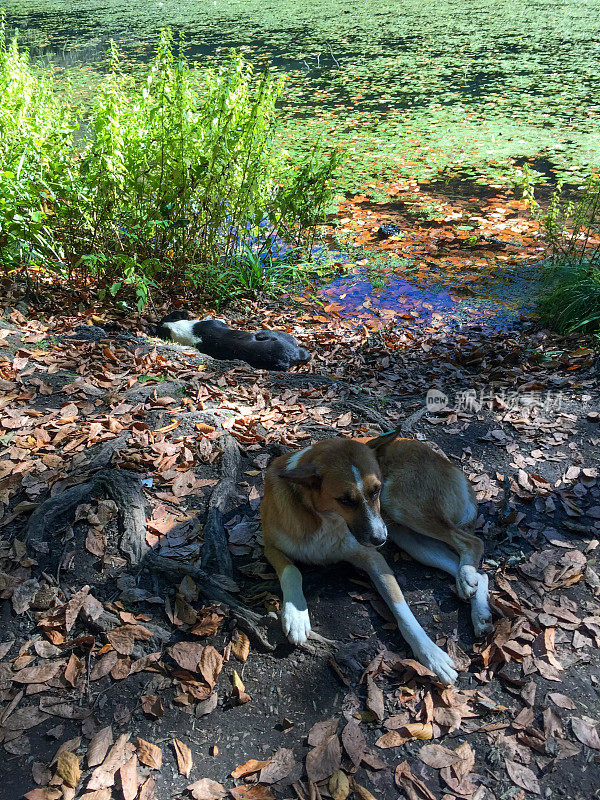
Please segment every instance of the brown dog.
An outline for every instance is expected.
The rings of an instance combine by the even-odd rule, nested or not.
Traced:
[[[487,578],[475,572],[482,549],[479,540],[464,533],[460,527],[475,516],[475,503],[463,473],[422,443],[405,440],[409,445],[394,441],[397,435],[393,432],[366,443],[342,438],[325,440],[296,453],[278,458],[268,467],[261,510],[265,555],[277,571],[283,593],[282,626],[290,641],[296,645],[305,642],[310,633],[310,620],[302,588],[302,577],[292,559],[307,563],[322,564],[346,561],[367,572],[393,613],[402,634],[411,647],[417,659],[447,683],[453,683],[457,675],[452,659],[429,638],[408,607],[392,571],[378,549],[387,539],[387,528],[381,513],[380,503],[390,520],[392,538],[404,549],[426,564],[446,570],[455,576],[462,597],[472,597],[472,606],[478,609],[472,616],[480,633],[489,628],[490,618],[487,602]],[[397,524],[411,525],[413,530],[442,541],[431,541],[404,530]],[[456,544],[463,548],[459,559],[451,550]],[[402,461],[407,454],[410,466],[404,467]]]

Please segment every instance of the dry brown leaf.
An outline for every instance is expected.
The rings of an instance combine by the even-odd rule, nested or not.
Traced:
[[[111,800],[111,791],[108,787],[104,789],[100,789],[87,792],[80,796],[80,800]]]
[[[116,663],[110,671],[111,677],[116,681],[125,679],[130,673],[131,661],[127,655],[122,657],[118,657]]]
[[[563,694],[559,693],[549,693],[549,698],[559,707],[564,709],[573,710],[576,708],[576,704],[567,696]]]
[[[594,723],[581,718],[573,717],[571,721],[573,732],[578,740],[589,747],[595,749],[600,750],[600,739]]]
[[[460,760],[461,757],[448,748],[438,744],[431,744],[422,746],[418,754],[419,759],[429,766],[439,770],[444,767],[448,767]]]
[[[421,677],[431,677],[436,678],[436,675],[430,670],[419,662],[414,659],[401,659],[398,663],[412,670]]]
[[[400,746],[411,740],[416,739],[425,740],[433,738],[433,727],[431,723],[410,723],[397,730],[389,731],[380,737],[376,742],[376,746],[382,749],[386,749]]]
[[[71,686],[75,687],[75,685],[84,668],[83,662],[72,652],[64,674],[64,677]]]
[[[382,690],[376,685],[370,674],[367,678],[367,691],[366,706],[375,716],[378,721],[384,720],[385,712],[384,698]]]
[[[385,720],[383,724],[387,730],[397,730],[405,726],[409,722],[410,716],[408,712],[401,712],[398,714],[392,715]]]
[[[6,656],[12,647],[15,641],[15,639],[8,640],[10,641],[0,643],[0,662]]]
[[[211,688],[214,688],[223,665],[223,658],[212,645],[207,645],[203,651],[198,665],[198,669],[205,680]]]
[[[114,785],[116,771],[132,757],[135,749],[132,743],[128,741],[129,737],[129,733],[124,733],[116,740],[115,744],[111,747],[102,763],[94,769],[87,786],[87,790],[108,788]]]
[[[142,625],[136,624],[126,624],[107,632],[107,638],[117,652],[123,655],[131,655],[136,640],[149,641],[153,636],[152,632]]]
[[[255,759],[251,759],[235,768],[230,774],[235,779],[242,778],[259,771],[268,765],[271,760],[260,761]]]
[[[196,478],[192,469],[183,473],[179,473],[172,482],[172,488],[173,494],[177,497],[183,497],[193,492],[196,486]],[[177,424],[175,427],[179,424],[179,420],[174,420]],[[169,424],[168,429],[172,429]]]
[[[135,800],[137,795],[138,787],[137,756],[133,755],[128,761],[119,768],[119,774],[121,789],[124,800]]]
[[[113,734],[111,726],[107,726],[96,733],[90,741],[86,755],[87,765],[91,768],[101,764],[105,757],[109,748],[113,743]]]
[[[57,750],[51,762],[50,761],[50,766],[56,763],[60,754],[66,751],[74,752],[80,747],[81,743],[81,736],[77,736],[73,738],[62,743]]]
[[[213,692],[207,699],[198,703],[195,710],[196,717],[202,717],[207,715],[211,713],[216,709],[218,702],[218,696],[217,692]],[[250,699],[249,695],[246,695],[247,698]]]
[[[190,631],[191,634],[203,637],[206,636],[213,635],[218,629],[224,618],[223,614],[207,608],[202,608],[197,611],[197,620],[195,625]]]
[[[275,783],[288,776],[296,764],[293,750],[286,748],[279,748],[274,754],[267,765],[261,771],[259,777],[259,783],[270,784]]]
[[[109,674],[116,664],[118,660],[118,654],[115,650],[111,650],[102,656],[100,660],[96,663],[91,671],[90,676],[91,681],[97,680]]]
[[[355,720],[350,720],[343,729],[342,734],[342,742],[345,750],[356,768],[359,767],[367,750],[367,745],[365,737],[361,728]]]
[[[80,761],[79,757],[72,752],[68,751],[63,751],[58,756],[56,764],[56,773],[68,787],[75,788],[78,784],[81,776]]]
[[[164,716],[164,710],[161,699],[155,695],[142,695],[140,699],[142,709],[146,715],[158,718]]]
[[[64,608],[65,618],[65,627],[66,633],[69,633],[75,622],[84,604],[90,589],[90,585],[85,585],[71,598]]]
[[[141,786],[140,786],[137,800],[155,800],[155,793],[156,783],[152,776],[148,776]]]
[[[540,794],[540,788],[538,780],[532,770],[525,766],[516,762],[506,758],[505,763],[507,771],[512,782],[516,785],[525,790],[536,794]]]
[[[156,662],[160,661],[162,654],[161,652],[154,652],[156,653],[151,653],[136,660],[131,663],[130,674],[133,674],[142,671],[158,672],[160,669]]]
[[[556,710],[548,706],[543,713],[543,721],[544,733],[547,739],[553,736],[561,738],[564,738],[564,730],[561,718]]]
[[[463,796],[470,796],[474,794],[477,789],[476,785],[470,782],[467,778],[459,779],[453,772],[454,767],[447,768],[442,768],[440,774],[442,779],[451,790],[453,793]]]
[[[338,727],[338,718],[331,718],[329,719],[315,723],[310,730],[308,734],[308,744],[313,747],[317,746],[336,732]]]
[[[408,735],[402,733],[403,727],[402,729],[389,731],[377,739],[375,743],[376,746],[382,749],[388,749],[404,745],[411,737]]]
[[[57,647],[50,642],[42,639],[39,639],[34,642],[34,649],[39,656],[43,658],[52,658],[61,654],[61,648]]]
[[[32,578],[22,582],[15,587],[12,595],[11,600],[15,614],[19,615],[28,610],[40,588],[40,584],[37,580]]]
[[[327,779],[341,767],[341,745],[338,737],[334,734],[324,740],[317,746],[312,749],[306,756],[306,770],[309,780],[316,783],[321,780]]]
[[[203,778],[187,786],[187,790],[192,794],[194,800],[221,800],[227,795],[227,791],[219,782],[207,778]]]
[[[106,546],[106,538],[102,530],[94,527],[89,527],[84,545],[87,551],[96,556],[101,558],[104,555]]]
[[[4,718],[3,723],[4,728],[11,731],[20,730],[27,730],[40,724],[48,718],[48,714],[34,705],[17,709]]]
[[[364,800],[377,800],[373,794],[365,787],[359,784],[353,779],[352,782],[352,787],[356,795]]]
[[[350,792],[350,783],[346,774],[342,770],[338,770],[329,778],[328,788],[333,800],[346,800]]]
[[[43,698],[40,702],[40,709],[52,715],[67,719],[76,720],[84,719],[90,716],[92,712],[90,708],[66,702],[55,702],[55,698]]]
[[[463,651],[455,640],[449,639],[447,642],[446,649],[456,668],[459,672],[468,671],[471,663],[471,657]]]
[[[205,646],[197,642],[179,642],[166,649],[171,657],[181,668],[193,673],[198,673],[198,665],[203,653]]]
[[[138,737],[137,740],[137,756],[140,762],[152,769],[161,770],[163,755],[160,747]]]
[[[427,788],[423,782],[412,773],[408,762],[404,761],[397,766],[395,772],[395,781],[398,787],[403,790],[410,800],[436,800],[435,795]]]
[[[459,757],[459,761],[453,765],[453,771],[461,782],[472,770],[475,763],[475,756],[468,742],[466,741],[456,748],[455,754]]]
[[[187,745],[177,738],[173,739],[173,744],[177,761],[179,773],[188,778],[193,766],[193,760],[191,750]]]
[[[174,625],[193,625],[197,619],[197,615],[195,610],[192,605],[183,598],[178,595],[175,601],[172,620]]]
[[[65,661],[60,661],[47,663],[22,669],[15,673],[12,677],[13,682],[27,684],[39,684],[44,683],[50,680],[62,669]]]
[[[448,732],[451,733],[460,729],[462,722],[462,716],[459,710],[454,708],[446,708],[438,706],[434,708],[434,720],[438,725],[449,728]]]
[[[39,786],[43,786],[49,783],[52,777],[52,773],[43,762],[34,762],[32,765],[32,776],[35,783]]]
[[[35,788],[22,796],[27,800],[57,800],[62,797],[62,793],[60,790],[52,787]]]
[[[243,785],[235,787],[229,790],[230,793],[235,800],[274,800],[274,795],[268,787],[258,784],[253,785]]]
[[[234,633],[231,644],[231,649],[234,655],[239,661],[244,662],[247,660],[250,649],[250,642],[247,635],[244,632],[237,629]]]

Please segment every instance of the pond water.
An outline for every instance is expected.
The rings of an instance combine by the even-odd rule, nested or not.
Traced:
[[[268,66],[290,75],[282,114],[288,135],[301,138],[321,135],[351,143],[354,149],[353,178],[380,172],[404,159],[411,162],[415,174],[431,174],[448,165],[476,175],[507,173],[512,157],[545,155],[559,172],[568,176],[598,164],[600,149],[600,4],[595,0],[435,0],[163,0],[5,0],[9,33],[17,25],[35,57],[45,57],[85,87],[94,85],[89,72],[101,66],[109,39],[113,37],[132,64],[148,57],[160,28],[167,25],[186,36],[191,57],[203,64],[222,58],[228,48],[240,49],[257,68]]]
[[[402,277],[393,274],[388,277],[384,286],[374,285],[368,274],[363,271],[357,271],[350,275],[340,277],[325,287],[319,287],[316,291],[320,299],[326,303],[326,308],[344,318],[362,322],[373,327],[375,322],[382,326],[392,322],[401,325],[403,320],[413,325],[427,325],[436,320],[451,326],[460,326],[472,324],[483,325],[492,329],[510,329],[519,324],[520,320],[534,312],[537,281],[535,266],[524,266],[503,275],[494,287],[472,287],[469,292],[459,291],[439,285],[408,281]]]
[[[92,97],[95,75],[104,70],[107,42],[113,37],[131,68],[148,59],[160,29],[167,25],[186,36],[189,56],[203,66],[221,60],[231,47],[242,51],[258,70],[267,67],[290,76],[281,109],[285,144],[325,137],[328,142],[342,142],[349,156],[345,191],[361,189],[396,169],[409,169],[417,179],[434,177],[441,170],[457,171],[473,180],[509,181],[513,164],[528,158],[546,174],[576,180],[600,162],[600,4],[593,0],[417,0],[128,0],[6,0],[8,33],[18,27],[34,58],[55,67],[59,80],[66,75]],[[433,314],[480,318],[510,324],[522,309],[523,280],[512,281],[507,298],[494,291],[464,300],[447,288],[422,287],[393,275],[384,290],[373,289],[367,275],[352,275],[319,290],[323,300],[334,300],[341,314],[361,315],[395,313],[426,321]]]

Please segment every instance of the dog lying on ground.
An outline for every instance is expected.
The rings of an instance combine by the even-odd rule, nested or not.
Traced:
[[[459,595],[471,602],[471,616],[478,637],[492,630],[487,576],[477,571],[483,548],[482,541],[462,529],[476,517],[476,500],[464,473],[419,440],[398,440],[396,431],[366,442],[340,438],[321,441],[298,452],[275,459],[267,469],[261,513],[265,555],[278,573],[283,595],[282,629],[293,644],[305,643],[312,629],[302,586],[302,577],[293,560],[317,565],[346,561],[367,572],[392,612],[400,630],[418,660],[446,683],[453,684],[458,676],[452,659],[428,637],[405,601],[394,575],[379,549],[389,536],[399,547],[424,564],[449,572],[456,580]]]
[[[310,352],[299,346],[294,338],[286,332],[262,330],[254,332],[230,329],[224,320],[218,319],[191,320],[187,312],[175,311],[159,321],[156,328],[156,335],[161,338],[194,347],[201,352],[218,360],[243,360],[255,368],[282,371],[286,371],[295,365],[307,363],[310,359]]]

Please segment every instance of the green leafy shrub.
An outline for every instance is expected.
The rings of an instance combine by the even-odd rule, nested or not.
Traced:
[[[540,317],[545,324],[561,333],[581,332],[598,334],[600,330],[600,269],[586,260],[558,263],[544,269],[544,285],[539,302]]]
[[[531,176],[524,174],[524,191],[540,220],[545,241],[549,248],[549,257],[542,266],[542,286],[538,304],[541,321],[561,333],[577,332],[598,334],[600,330],[600,175],[594,174],[590,175],[575,199],[565,198],[562,183],[558,184],[545,211],[535,201]]]
[[[281,285],[290,271],[274,269],[271,254],[275,242],[282,239],[309,252],[331,196],[330,182],[339,158],[316,147],[297,164],[276,143],[276,105],[283,83],[267,73],[255,77],[249,64],[235,54],[220,69],[196,72],[187,63],[181,43],[176,53],[170,31],[162,31],[153,61],[139,80],[121,71],[117,49],[111,44],[111,67],[97,94],[95,104],[85,113],[74,105],[69,91],[58,100],[49,77],[31,66],[26,53],[19,51],[16,37],[7,44],[2,26],[0,34],[0,149],[0,256],[5,266],[28,271],[41,266],[63,272],[69,279],[84,277],[96,282],[106,297],[134,290],[141,308],[155,283],[190,278],[195,285],[224,299],[224,286],[235,296],[252,295]]]

